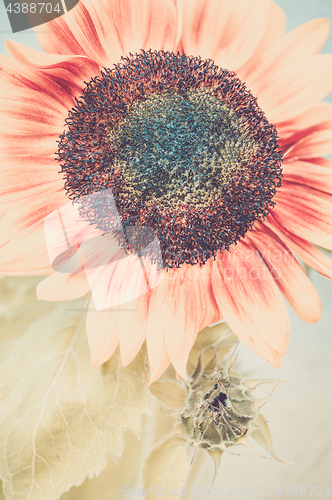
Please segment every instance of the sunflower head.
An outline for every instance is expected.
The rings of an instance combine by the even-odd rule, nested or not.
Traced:
[[[81,203],[82,215],[101,230],[116,233],[123,246],[127,226],[150,227],[155,231],[161,244],[163,264],[165,268],[179,267],[183,264],[203,264],[221,249],[228,249],[251,229],[255,221],[267,215],[280,182],[282,157],[278,145],[275,127],[267,121],[255,98],[234,73],[218,67],[210,60],[162,51],[143,52],[125,57],[113,69],[105,68],[99,77],[92,79],[86,86],[67,119],[68,130],[61,136],[58,153],[68,197],[79,202],[84,195],[85,201]],[[114,197],[123,226],[120,231],[114,227],[114,215],[107,200],[107,196]],[[101,210],[98,192],[108,191]],[[141,250],[138,242],[136,250]]]

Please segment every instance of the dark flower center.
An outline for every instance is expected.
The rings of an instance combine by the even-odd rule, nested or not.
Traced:
[[[119,240],[133,227],[151,227],[159,238],[164,267],[178,267],[185,263],[204,263],[222,249],[227,250],[251,229],[255,221],[263,218],[274,204],[272,200],[281,181],[282,156],[278,146],[275,127],[268,122],[253,96],[233,72],[217,68],[212,61],[173,53],[143,51],[139,54],[124,58],[112,69],[103,69],[101,76],[90,80],[67,119],[68,128],[60,138],[58,156],[66,180],[65,187],[69,198],[80,203],[82,196],[89,195],[81,205],[81,215],[104,232],[115,232],[111,203],[107,203],[108,192],[115,201],[124,231],[118,234]],[[105,192],[102,205],[97,201],[99,192]],[[141,244],[137,243],[136,250],[141,251]]]

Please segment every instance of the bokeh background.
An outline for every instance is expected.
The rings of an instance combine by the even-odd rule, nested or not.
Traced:
[[[229,490],[233,488],[235,492],[234,499],[245,495],[245,489],[253,489],[256,497],[261,496],[261,489],[269,488],[270,498],[281,499],[276,490],[287,493],[286,485],[291,488],[292,497],[292,486],[321,486],[324,491],[328,485],[332,493],[332,282],[311,270],[309,275],[320,294],[322,301],[322,319],[315,325],[305,325],[290,308],[291,332],[289,348],[279,371],[260,358],[242,343],[239,349],[239,367],[244,375],[289,380],[287,384],[280,384],[271,400],[265,407],[263,413],[268,421],[273,436],[275,451],[280,458],[295,463],[287,465],[255,456],[242,446],[235,449],[241,456],[223,455],[215,485],[216,489],[223,488],[225,497],[230,497]],[[154,417],[145,417],[144,427],[148,437],[147,441],[138,441],[136,437],[128,434],[127,447],[118,465],[112,463],[98,478],[87,480],[81,488],[73,488],[61,497],[62,500],[98,500],[122,498],[121,489],[123,485],[140,488],[139,468],[143,456],[168,425],[168,419],[157,406],[155,410],[160,417],[157,423]],[[287,31],[291,30],[300,24],[314,18],[327,17],[332,21],[332,0],[276,0],[287,14]],[[0,52],[6,54],[4,43],[7,38],[23,43],[37,50],[41,50],[33,29],[16,34],[12,33],[2,0],[0,6]],[[212,461],[199,449],[187,484],[202,488],[209,488],[213,474]],[[329,38],[322,53],[332,53],[332,34]],[[261,395],[267,395],[268,388],[258,388]],[[202,498],[202,493],[192,494],[190,498]],[[310,498],[320,498],[319,494],[314,491]],[[332,93],[326,100],[332,101]],[[323,493],[321,498],[328,498]]]

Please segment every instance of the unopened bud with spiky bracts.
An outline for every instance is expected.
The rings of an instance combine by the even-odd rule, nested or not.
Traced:
[[[261,456],[252,446],[248,438],[252,438],[267,450],[273,458],[280,461],[276,456],[273,450],[270,432],[266,420],[260,412],[261,407],[270,399],[279,381],[266,379],[245,379],[234,367],[235,361],[233,352],[238,340],[225,323],[214,327],[209,327],[200,332],[196,342],[191,352],[188,364],[188,381],[181,380],[181,384],[168,380],[157,382],[151,386],[151,392],[171,409],[169,414],[177,419],[177,424],[171,435],[176,435],[185,441],[196,449],[200,447],[207,449],[214,461],[217,473],[221,455],[224,451],[232,453],[229,448],[242,444],[255,453]],[[275,383],[274,388],[268,396],[260,400],[255,397],[254,390],[257,386],[265,383]]]

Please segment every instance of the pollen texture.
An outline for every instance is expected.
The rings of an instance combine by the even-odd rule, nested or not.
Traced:
[[[234,73],[217,67],[212,61],[163,51],[143,52],[125,57],[111,69],[106,68],[86,85],[74,108],[69,111],[65,131],[60,138],[58,155],[68,197],[79,203],[83,196],[88,195],[79,207],[83,216],[102,231],[116,233],[111,205],[103,195],[103,203],[98,202],[98,192],[112,193],[124,230],[118,231],[119,241],[126,248],[124,233],[134,227],[150,227],[159,238],[164,268],[179,267],[183,264],[203,264],[220,250],[227,250],[251,229],[255,221],[265,217],[273,205],[273,198],[281,182],[282,158],[275,127],[268,122],[256,99]],[[132,248],[139,252],[142,244],[138,241]]]

